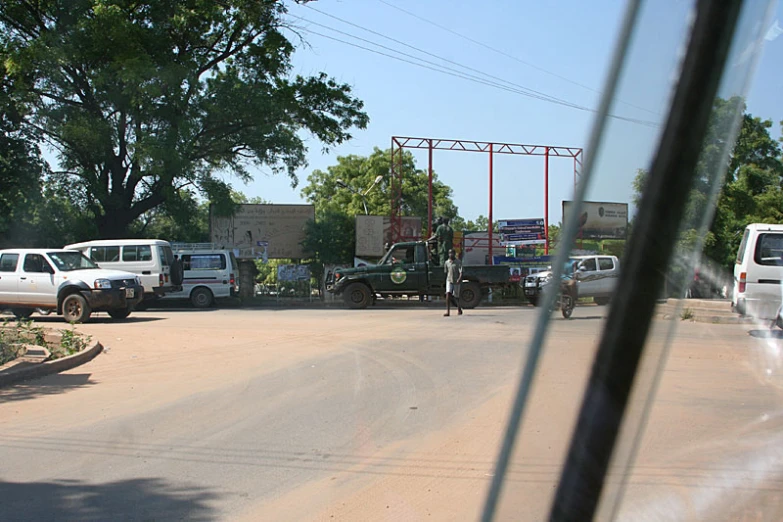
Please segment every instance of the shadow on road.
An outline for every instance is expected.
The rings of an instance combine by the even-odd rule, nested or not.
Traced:
[[[83,374],[57,374],[16,384],[6,388],[0,388],[0,403],[12,401],[21,401],[35,398],[40,396],[64,393],[70,390],[94,385],[96,383],[90,379],[91,374],[87,373]]]
[[[165,520],[209,521],[217,520],[217,515],[209,504],[217,498],[216,493],[197,487],[174,486],[164,480],[155,478],[142,478],[101,484],[94,484],[73,480],[25,483],[0,481],[0,521],[51,520],[76,521]]]
[[[100,315],[94,315],[88,320],[86,324],[127,324],[148,322],[166,320],[162,317],[149,316],[131,315],[125,319],[119,320],[111,318],[110,316],[96,313]],[[37,323],[65,323],[62,317],[53,315],[51,316],[43,316],[33,315],[30,319]]]
[[[755,338],[770,339],[783,339],[783,330],[776,329],[774,330],[767,330],[758,329],[754,330],[749,330],[749,335]]]

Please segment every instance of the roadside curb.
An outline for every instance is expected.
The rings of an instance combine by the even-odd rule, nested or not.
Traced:
[[[75,368],[90,361],[98,355],[104,348],[99,341],[95,341],[92,346],[78,353],[58,359],[41,363],[35,365],[17,369],[12,368],[3,373],[0,373],[0,388],[21,382],[46,376]]]

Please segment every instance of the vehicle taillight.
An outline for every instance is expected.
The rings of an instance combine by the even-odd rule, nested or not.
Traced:
[[[235,276],[232,272],[230,275],[230,285],[235,285]]]
[[[740,293],[744,293],[746,289],[746,281],[747,275],[745,272],[741,272],[743,273],[740,273],[739,282],[739,291]]]
[[[164,278],[163,274],[159,274],[159,286],[164,286]]]

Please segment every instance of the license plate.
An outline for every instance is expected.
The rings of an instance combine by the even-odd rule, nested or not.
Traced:
[[[528,288],[534,288],[536,285],[536,283],[525,283],[525,287]]]
[[[128,298],[134,298],[135,296],[135,289],[131,288],[126,288],[125,291],[125,297]]]

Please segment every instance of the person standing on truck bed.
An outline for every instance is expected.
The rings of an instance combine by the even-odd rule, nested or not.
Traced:
[[[448,218],[442,217],[434,235],[429,240],[437,239],[438,243],[438,251],[440,259],[440,265],[444,267],[449,252],[453,247],[453,229],[450,227]]]
[[[443,316],[450,316],[450,311],[451,303],[454,303],[458,311],[458,315],[462,315],[463,311],[460,305],[458,296],[460,295],[460,284],[463,275],[462,268],[462,262],[456,258],[454,249],[449,249],[448,254],[448,258],[444,263],[444,270],[446,274],[446,297],[447,311]]]

